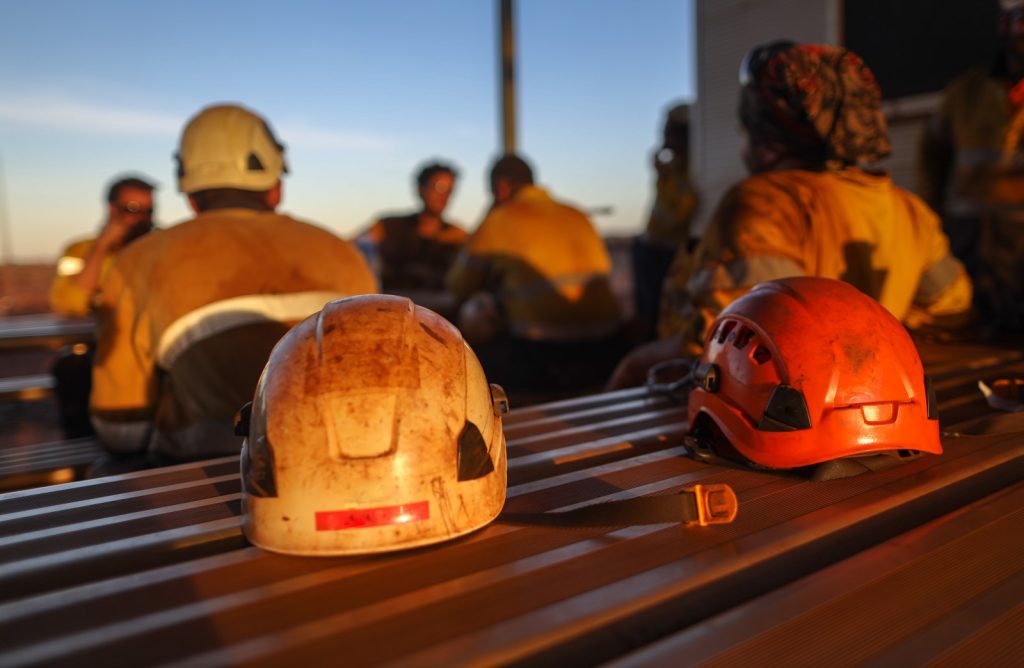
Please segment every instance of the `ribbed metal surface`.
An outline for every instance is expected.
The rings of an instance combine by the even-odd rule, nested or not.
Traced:
[[[829,483],[809,483],[793,477],[710,466],[685,458],[681,444],[686,408],[636,389],[524,409],[509,418],[509,512],[554,511],[601,500],[672,492],[695,482],[729,482],[740,497],[740,514],[735,524],[697,529],[661,525],[615,529],[572,530],[496,523],[461,540],[405,553],[365,558],[288,558],[247,546],[240,532],[237,462],[229,458],[0,496],[0,665],[319,665],[497,663],[580,664],[615,658],[735,607],[906,532],[1022,479],[1024,438],[947,439],[945,456],[923,458],[896,469]],[[941,409],[966,406],[979,415],[975,402],[966,400],[978,378],[998,378],[1019,367],[1020,354],[972,348],[926,350],[927,365],[936,377]],[[823,632],[813,660],[844,663]],[[852,604],[814,622],[866,614],[870,608]],[[930,596],[925,577],[903,597]],[[943,565],[967,555],[951,547]],[[1007,537],[999,550],[1014,547]],[[970,567],[988,573],[981,562]],[[730,647],[748,636],[731,638]]]
[[[826,665],[831,666],[862,665],[891,666],[932,665],[1021,665],[1024,618],[1024,482],[1014,486],[843,561],[621,660],[615,665],[682,664],[700,666]]]
[[[96,325],[91,318],[65,317],[49,314],[36,314],[38,315],[10,316],[0,318],[0,348],[47,347],[55,347],[68,343],[93,340]]]

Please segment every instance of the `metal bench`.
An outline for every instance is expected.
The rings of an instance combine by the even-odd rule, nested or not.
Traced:
[[[0,449],[0,491],[69,481],[79,477],[82,472],[102,455],[104,451],[101,445],[93,438],[81,438],[5,448]]]
[[[5,378],[0,378],[0,400],[33,401],[50,397],[56,386],[55,378],[50,374],[33,374],[33,375]]]
[[[686,408],[636,389],[528,408],[509,417],[509,512],[554,511],[601,500],[672,492],[695,482],[729,482],[740,497],[740,513],[735,524],[692,529],[674,525],[576,530],[497,523],[449,544],[389,555],[353,558],[298,558],[275,555],[246,545],[239,523],[240,486],[234,457],[0,495],[0,660],[6,666],[66,663],[85,665],[385,664],[424,665],[532,663],[537,665],[590,664],[624,657],[744,606],[838,566],[974,502],[984,500],[1024,479],[1024,436],[946,438],[943,457],[925,457],[886,471],[819,484],[794,477],[707,465],[684,457],[680,440]],[[981,413],[972,398],[976,379],[1021,372],[1020,353],[978,348],[924,356],[935,381],[945,429],[952,430]],[[860,624],[878,611],[861,607],[849,624]],[[915,605],[927,604],[928,589],[908,593]],[[795,663],[814,662],[795,645]],[[1019,622],[1010,635],[1022,636]]]

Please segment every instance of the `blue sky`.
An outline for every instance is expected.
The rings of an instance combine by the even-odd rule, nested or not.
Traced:
[[[500,147],[496,0],[282,2],[247,1],[116,2],[108,0],[0,0],[0,163],[15,260],[52,259],[69,238],[93,234],[103,217],[102,191],[113,174],[136,171],[159,182],[158,219],[168,225],[188,216],[173,176],[172,156],[182,124],[202,106],[221,101],[238,101],[266,115],[288,147],[291,175],[286,179],[283,210],[350,237],[379,213],[413,207],[412,172],[424,160],[437,156],[455,162],[462,175],[447,213],[471,229],[487,204],[484,171]],[[651,188],[650,154],[659,139],[662,113],[668,103],[694,97],[692,0],[520,0],[516,3],[520,150],[535,164],[539,182],[559,197],[585,207],[613,206],[614,214],[594,219],[605,233],[631,233],[642,228]]]

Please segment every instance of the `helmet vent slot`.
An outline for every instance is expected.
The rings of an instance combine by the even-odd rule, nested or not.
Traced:
[[[458,445],[458,474],[457,479],[460,481],[475,480],[494,472],[494,466],[487,448],[487,444],[478,427],[472,421],[467,421],[460,435]]]
[[[262,162],[259,158],[255,153],[250,153],[248,157],[247,166],[248,171],[264,171],[265,168]]]
[[[810,429],[811,423],[808,408],[802,393],[793,387],[783,384],[775,387],[757,427],[758,430],[776,432]]]
[[[772,352],[763,344],[758,344],[753,350],[750,356],[759,366],[764,364],[772,359]]]
[[[718,335],[718,343],[723,343],[735,327],[737,323],[734,321],[726,321],[723,325]]]
[[[741,327],[733,342],[736,348],[741,349],[747,345],[754,334],[753,330],[747,327]]]

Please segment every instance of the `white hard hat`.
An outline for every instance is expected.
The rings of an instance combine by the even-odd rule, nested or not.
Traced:
[[[249,430],[242,448],[243,530],[253,544],[275,552],[300,555],[338,555],[381,552],[441,542],[478,529],[495,519],[504,505],[507,467],[501,416],[509,408],[502,388],[488,384],[478,360],[455,327],[436,314],[400,296],[366,295],[333,301],[291,330],[276,346],[257,386],[250,414],[238,422]]]
[[[203,109],[189,121],[183,132],[177,157],[178,163],[179,190],[184,193],[193,193],[216,188],[232,188],[255,191],[265,191],[273,187],[287,170],[284,158],[284,146],[279,143],[268,124],[262,117],[239,105],[217,105]]]

